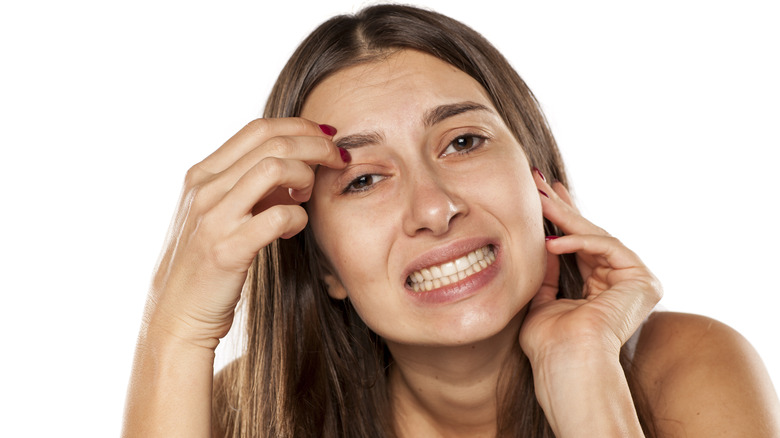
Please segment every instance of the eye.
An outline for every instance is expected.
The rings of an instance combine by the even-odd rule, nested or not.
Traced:
[[[443,152],[442,156],[461,153],[467,153],[482,146],[486,137],[470,134],[457,137],[451,142]]]
[[[343,191],[343,193],[355,193],[364,191],[369,190],[372,186],[385,178],[385,177],[380,175],[374,174],[366,174],[357,177],[351,181]]]

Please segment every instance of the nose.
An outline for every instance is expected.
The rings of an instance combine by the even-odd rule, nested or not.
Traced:
[[[432,175],[419,175],[414,181],[410,181],[405,192],[408,198],[408,202],[403,227],[405,233],[411,237],[426,232],[438,236],[445,234],[451,227],[456,218],[464,216],[468,213],[467,205],[457,194],[454,190],[450,190],[439,177]]]

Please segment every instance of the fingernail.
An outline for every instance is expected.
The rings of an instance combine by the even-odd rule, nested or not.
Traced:
[[[343,148],[340,147],[338,148],[343,162],[348,163],[351,161],[351,156],[347,150]]]
[[[540,189],[537,190],[544,196],[548,198],[549,198],[549,195]]]
[[[554,240],[560,237],[561,236],[554,235],[550,235],[552,236],[546,236],[545,239],[547,241]]]
[[[336,128],[332,126],[325,124],[320,124],[319,127],[324,134],[331,136],[335,135],[337,132]]]
[[[544,182],[548,182],[547,181],[544,175],[537,167],[533,167],[533,170],[541,177]]]

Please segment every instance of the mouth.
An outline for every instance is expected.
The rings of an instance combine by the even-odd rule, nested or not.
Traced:
[[[481,271],[491,265],[496,259],[494,245],[488,244],[454,260],[438,265],[430,266],[413,272],[406,278],[406,285],[415,292],[426,292],[455,283],[459,282]]]

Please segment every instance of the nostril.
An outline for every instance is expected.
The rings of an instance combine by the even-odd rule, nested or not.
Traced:
[[[450,187],[435,177],[415,179],[408,187],[409,191],[405,193],[408,197],[409,205],[405,219],[404,228],[409,236],[428,234],[439,236],[448,232],[451,226],[455,222],[455,218],[467,216],[468,210],[467,204],[458,196],[458,187]]]

